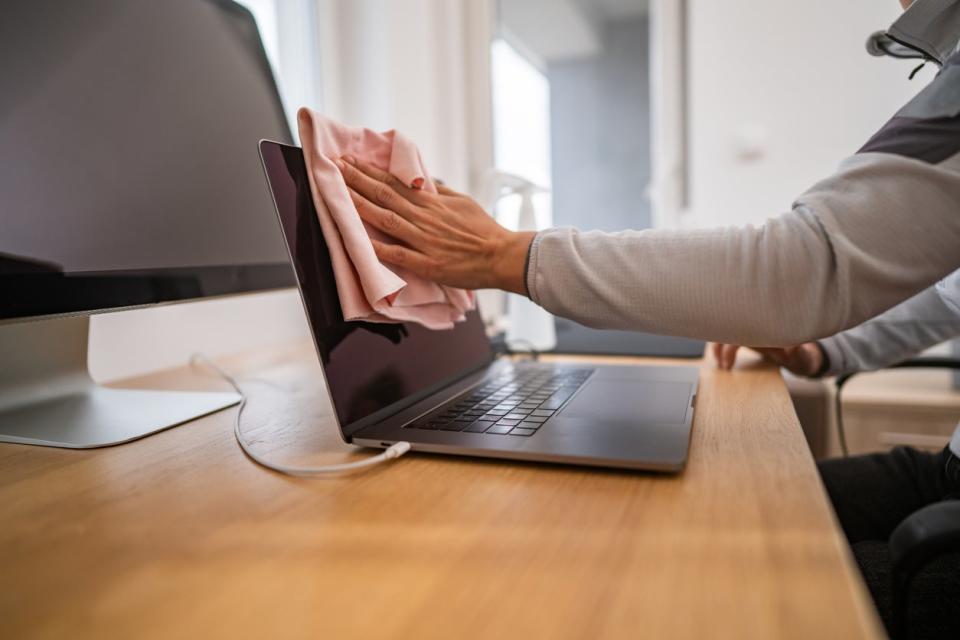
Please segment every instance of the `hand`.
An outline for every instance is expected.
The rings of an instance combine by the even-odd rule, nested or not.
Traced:
[[[808,377],[814,376],[819,373],[824,362],[824,353],[817,342],[809,342],[797,346],[784,348],[753,348],[766,359],[773,362],[797,375]],[[714,355],[720,369],[729,370],[734,365],[739,345],[723,344],[713,344]]]
[[[346,155],[337,161],[360,217],[369,225],[398,240],[398,245],[373,240],[374,249],[382,262],[403,267],[424,278],[441,284],[468,289],[495,288],[526,295],[525,270],[527,252],[534,236],[533,232],[513,232],[501,226],[471,198],[440,185],[438,194],[411,188],[388,173]]]

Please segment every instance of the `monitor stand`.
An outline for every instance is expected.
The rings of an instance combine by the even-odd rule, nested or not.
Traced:
[[[0,325],[0,442],[6,442],[69,448],[91,448],[125,443],[239,403],[240,397],[233,393],[219,393],[117,389],[100,386],[91,379],[87,366],[89,316],[83,316]]]

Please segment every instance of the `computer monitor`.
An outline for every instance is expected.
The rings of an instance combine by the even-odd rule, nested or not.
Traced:
[[[87,373],[88,316],[92,313],[288,287],[295,283],[258,162],[257,143],[262,137],[291,141],[289,128],[254,19],[248,11],[227,0],[91,0],[14,0],[3,3],[0,25],[0,411],[0,441],[80,448],[125,442],[233,404],[239,399],[233,394],[117,390],[96,386]]]

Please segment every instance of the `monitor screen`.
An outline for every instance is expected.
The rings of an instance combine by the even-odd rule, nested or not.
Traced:
[[[492,360],[492,351],[477,310],[470,311],[465,321],[448,330],[431,330],[414,323],[393,324],[345,321],[342,315],[331,263],[313,203],[302,151],[296,147],[265,142],[261,146],[264,165],[291,256],[335,410],[341,424],[349,433],[388,412],[413,403],[454,380],[486,365]]]
[[[0,320],[123,307],[288,286],[294,282],[269,197],[265,192],[255,146],[262,137],[290,141],[289,129],[253,18],[246,10],[227,0],[89,0],[13,0],[4,3],[0,29],[0,311]]]

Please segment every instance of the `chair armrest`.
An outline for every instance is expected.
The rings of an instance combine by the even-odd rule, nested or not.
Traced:
[[[942,555],[960,551],[960,501],[953,500],[932,504],[910,515],[895,529],[889,540],[889,548],[893,567],[892,638],[907,638],[909,590],[913,578],[922,567]]]
[[[888,542],[895,572],[908,575],[913,574],[926,563],[943,554],[953,552],[960,552],[960,501],[955,500],[936,503],[919,510],[908,517],[894,530]]]
[[[887,368],[935,368],[960,370],[960,359],[949,357],[920,357],[914,358],[892,365]],[[855,371],[850,373],[840,375],[836,379],[836,384],[838,391],[853,377],[865,371]]]
[[[837,376],[835,380],[834,409],[838,438],[843,456],[849,456],[845,430],[843,422],[842,403],[842,391],[849,380],[866,371],[856,371]],[[960,370],[960,359],[949,357],[917,357],[890,366],[889,368],[935,368]]]

